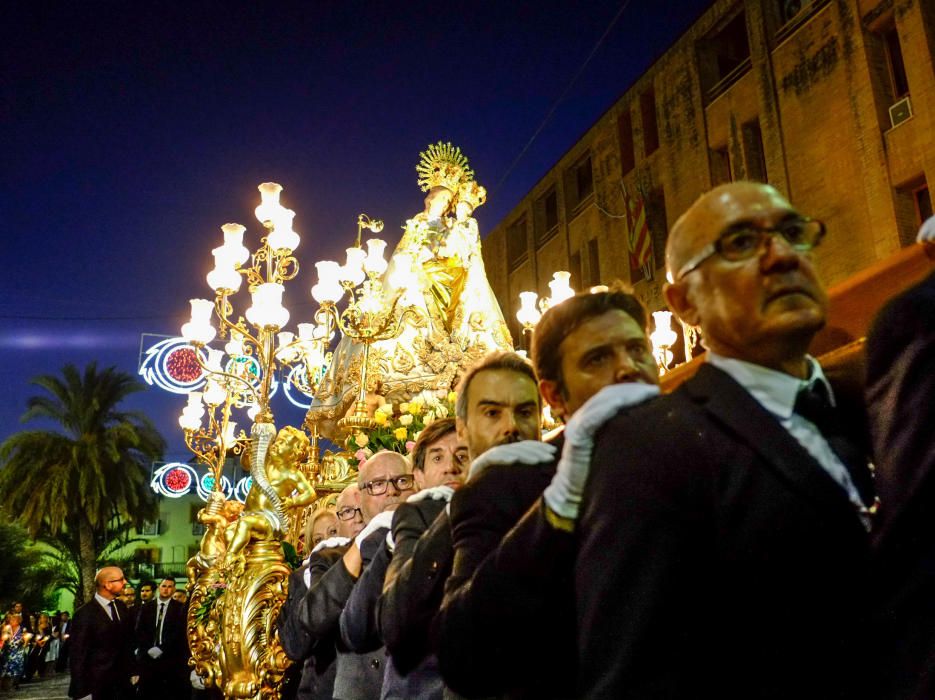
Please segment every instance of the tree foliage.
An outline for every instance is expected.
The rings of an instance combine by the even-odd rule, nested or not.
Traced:
[[[45,390],[45,394],[29,398],[22,422],[45,418],[58,424],[58,430],[25,430],[8,438],[0,447],[0,501],[33,538],[57,541],[62,553],[77,558],[78,601],[89,599],[93,592],[93,573],[103,547],[113,539],[114,529],[137,526],[156,515],[156,501],[148,485],[147,466],[163,454],[165,443],[148,418],[139,412],[119,410],[118,405],[127,395],[146,388],[139,380],[112,367],[99,371],[93,362],[82,373],[73,365],[65,365],[61,376],[41,375],[31,382]]]
[[[8,514],[0,510],[0,560],[3,564],[0,568],[0,610],[7,610],[14,601],[21,601],[28,610],[52,609],[56,605],[53,596],[54,591],[66,585],[67,573],[61,565],[56,554],[32,545],[25,530],[19,525],[9,522]]]

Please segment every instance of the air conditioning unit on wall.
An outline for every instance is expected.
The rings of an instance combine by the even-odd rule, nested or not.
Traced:
[[[907,95],[889,107],[889,115],[891,123],[891,127],[895,127],[908,119],[912,116],[912,107],[910,97]]]

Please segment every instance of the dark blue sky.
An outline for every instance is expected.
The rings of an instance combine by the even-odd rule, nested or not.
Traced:
[[[385,238],[395,245],[403,221],[422,207],[414,169],[420,149],[440,139],[460,145],[489,194],[487,204],[476,213],[483,233],[491,229],[652,61],[710,4],[707,0],[631,1],[545,128],[502,184],[497,186],[624,3],[620,2],[500,2],[75,2],[20,2],[5,11],[0,96],[3,146],[0,207],[5,262],[0,291],[0,440],[19,429],[26,398],[37,391],[28,378],[93,361],[136,373],[141,333],[176,334],[189,313],[188,298],[211,295],[204,279],[223,223],[234,220],[249,227],[244,243],[254,249],[259,236],[256,184],[270,179],[284,185],[283,203],[297,212],[299,277],[286,288],[292,324],[309,319],[315,260],[342,259],[359,211],[386,220]],[[170,444],[168,458],[187,458],[176,421],[184,398],[149,388],[129,403],[150,413]],[[299,423],[303,414],[280,397],[273,400],[278,424]]]

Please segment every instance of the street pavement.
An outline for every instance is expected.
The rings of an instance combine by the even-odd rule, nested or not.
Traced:
[[[61,674],[55,674],[51,677],[28,683],[22,684],[19,689],[7,692],[0,691],[0,700],[67,700],[67,693],[70,677],[66,672]]]

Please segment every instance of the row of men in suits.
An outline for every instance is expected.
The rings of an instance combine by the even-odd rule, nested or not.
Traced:
[[[361,466],[358,489],[343,493],[341,510],[360,531],[326,543],[309,558],[301,590],[282,611],[282,637],[305,635],[303,649],[286,649],[322,679],[332,669],[334,681],[306,687],[302,696],[339,699],[489,697],[544,698],[789,698],[930,697],[931,624],[915,630],[914,614],[932,623],[932,546],[919,548],[905,529],[928,523],[924,500],[904,488],[919,459],[934,452],[923,429],[906,439],[906,409],[887,408],[868,432],[861,383],[826,374],[806,349],[826,318],[828,300],[810,255],[825,235],[825,225],[800,213],[771,186],[734,182],[705,193],[674,225],[667,244],[667,304],[684,322],[701,328],[709,361],[671,395],[659,396],[644,310],[633,296],[618,290],[581,294],[548,310],[535,330],[532,366],[510,352],[487,357],[461,379],[455,424],[442,420],[421,435],[411,467],[397,455],[379,453]],[[899,367],[876,391],[919,412],[932,402],[910,388],[932,380],[931,280],[927,291],[898,306],[907,313],[924,299],[929,314],[875,361]],[[540,442],[541,395],[567,424],[562,435]],[[894,505],[873,525],[878,503],[868,463],[871,436],[875,437],[879,485]],[[908,361],[893,359],[920,338],[926,340]],[[903,547],[892,547],[886,533],[901,528]],[[444,468],[432,473],[424,459],[435,453]],[[894,465],[890,444],[903,447]]]
[[[157,596],[133,610],[120,599],[127,581],[120,567],[109,566],[101,569],[95,577],[96,592],[92,600],[76,610],[71,626],[71,674],[69,697],[82,700],[124,700],[131,697],[151,698],[184,698],[190,695],[185,606],[173,598],[176,586],[174,578],[166,578],[159,584]]]

